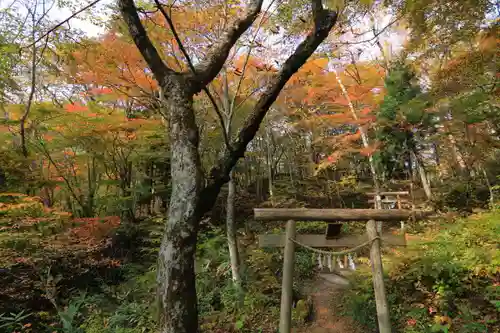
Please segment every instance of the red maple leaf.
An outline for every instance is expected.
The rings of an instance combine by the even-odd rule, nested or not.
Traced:
[[[85,106],[79,103],[74,103],[70,104],[66,104],[65,107],[66,111],[69,112],[79,112],[86,111],[88,108]]]

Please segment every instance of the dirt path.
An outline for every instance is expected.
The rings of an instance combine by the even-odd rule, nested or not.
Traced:
[[[345,287],[339,284],[331,283],[318,276],[310,288],[310,294],[313,298],[314,314],[313,321],[308,325],[304,327],[291,329],[293,333],[361,333],[364,331],[354,323],[352,319],[334,313],[334,302],[341,299],[342,292]]]

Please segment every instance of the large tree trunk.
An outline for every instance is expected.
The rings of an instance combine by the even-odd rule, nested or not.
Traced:
[[[160,320],[162,333],[194,333],[198,331],[198,318],[194,268],[198,226],[200,217],[197,213],[202,187],[202,176],[198,151],[198,132],[195,120],[192,95],[184,93],[181,82],[177,82],[164,91],[169,91],[165,99],[169,115],[169,127],[171,147],[171,172],[172,190],[167,222],[159,253],[157,276]]]

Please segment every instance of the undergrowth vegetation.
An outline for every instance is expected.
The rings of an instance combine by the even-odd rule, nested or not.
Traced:
[[[2,278],[0,332],[15,332],[110,333],[140,333],[157,331],[156,278],[156,256],[159,248],[164,222],[164,218],[151,218],[141,221],[140,231],[131,230],[130,226],[123,227],[116,218],[72,218],[70,214],[43,207],[38,198],[14,193],[2,194],[0,225],[0,242]],[[260,249],[255,246],[255,240],[251,239],[242,252],[242,281],[239,287],[232,282],[229,255],[225,236],[217,227],[202,231],[198,246],[196,265],[201,330],[205,332],[274,332],[278,320],[281,285],[282,251]],[[295,301],[305,297],[301,292],[301,283],[314,275],[314,265],[308,253],[297,251],[296,279],[294,287]]]
[[[500,210],[459,219],[453,223],[445,223],[434,225],[423,234],[423,240],[409,246],[407,250],[386,256],[386,286],[392,322],[398,332],[411,333],[440,332],[475,333],[500,332],[500,252],[498,246],[498,237],[500,233]],[[347,292],[343,299],[342,311],[374,332],[376,331],[375,303],[370,272],[361,270],[355,277],[354,288]]]
[[[140,221],[140,228],[123,227],[117,217],[89,218],[74,218],[68,213],[45,208],[38,198],[16,193],[3,193],[0,205],[1,298],[0,332],[124,333],[157,332],[156,275],[156,256],[161,240],[164,218],[153,217]],[[500,210],[488,212],[450,222],[434,223],[426,222],[412,229],[419,230],[419,241],[412,242],[408,248],[387,253],[383,260],[387,271],[386,282],[392,322],[400,333],[434,332],[481,333],[498,332],[500,305],[500,252],[497,245],[500,232]],[[262,249],[257,246],[252,232],[241,234],[241,282],[240,286],[233,284],[226,236],[220,228],[206,225],[200,234],[196,262],[196,277],[201,331],[206,332],[275,332],[279,311],[283,254],[280,249]],[[376,331],[375,303],[370,272],[360,267],[354,278],[354,287],[344,294],[340,311],[366,327],[367,331]],[[309,252],[297,249],[294,287],[294,303],[307,298],[302,289],[315,274],[315,265]],[[323,221],[297,224],[298,233],[318,233],[325,229]],[[259,232],[281,232],[282,225],[270,224],[267,229],[260,227]],[[308,313],[300,314],[294,312],[293,319],[297,326],[302,325]],[[363,231],[344,225],[343,233],[357,233]]]

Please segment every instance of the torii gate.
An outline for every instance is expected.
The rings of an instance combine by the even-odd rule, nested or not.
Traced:
[[[422,219],[431,212],[405,210],[401,209],[386,210],[380,209],[308,209],[304,208],[294,209],[263,209],[255,208],[254,213],[255,219],[261,221],[287,221],[286,234],[270,235],[259,235],[259,247],[284,247],[284,255],[281,302],[280,314],[279,333],[291,333],[292,295],[293,276],[295,255],[295,242],[310,247],[328,247],[333,248],[358,246],[364,242],[368,241],[370,246],[370,259],[372,271],[379,331],[381,333],[391,333],[389,311],[383,278],[383,271],[380,248],[380,240],[385,240],[394,245],[406,245],[404,234],[398,241],[393,235],[382,236],[377,232],[376,221],[400,221],[412,219]],[[366,235],[335,238],[340,228],[334,224],[328,224],[326,234],[314,235],[296,235],[295,226],[297,221],[354,222],[367,221],[366,227],[367,231]]]

